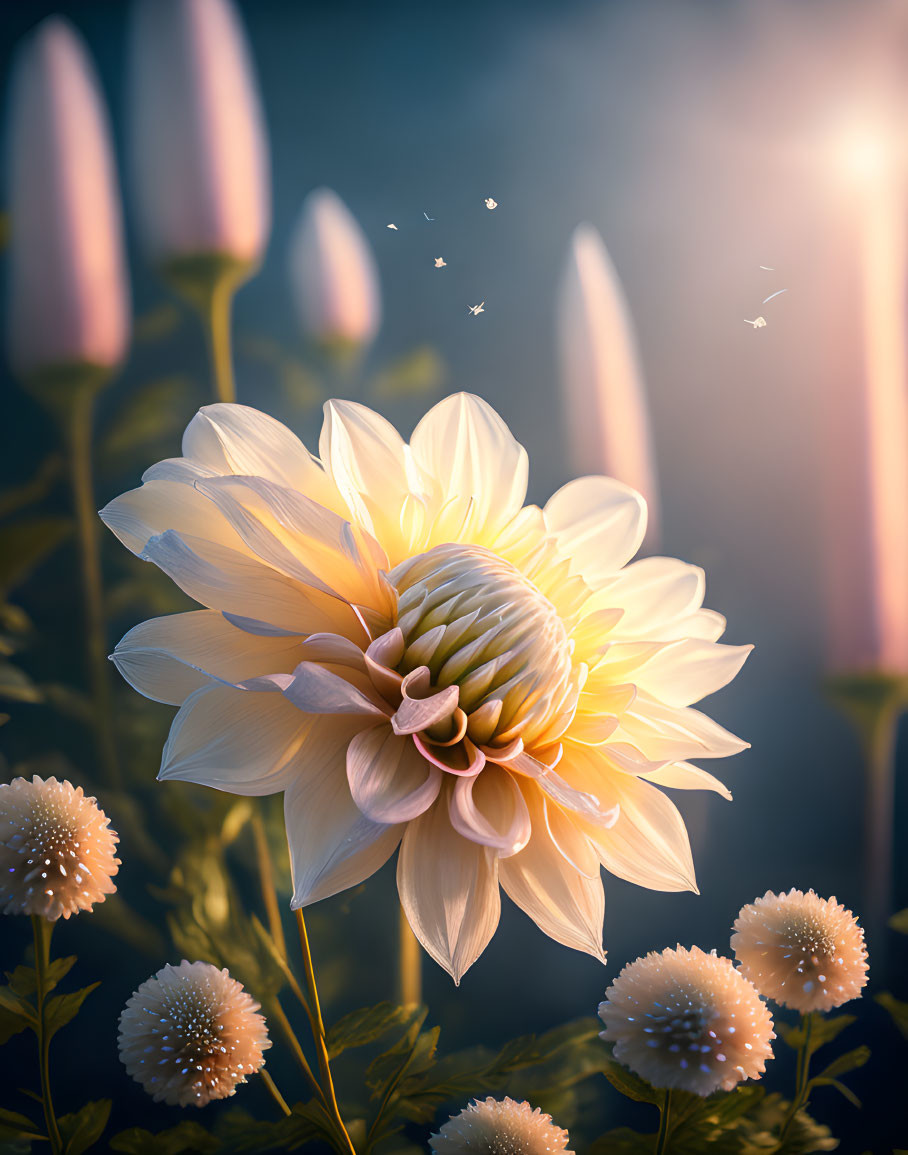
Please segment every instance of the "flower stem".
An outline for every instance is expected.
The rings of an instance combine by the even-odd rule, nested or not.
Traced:
[[[119,785],[120,773],[111,721],[113,716],[109,675],[100,555],[99,524],[95,504],[91,453],[93,416],[96,388],[91,384],[75,385],[65,418],[69,455],[71,488],[79,542],[88,670],[91,689],[94,727],[99,759],[109,785]]]
[[[399,1000],[402,1006],[416,1006],[422,1003],[422,960],[421,947],[410,926],[402,906],[399,913]]]
[[[255,809],[252,818],[252,827],[255,844],[262,900],[268,920],[270,933],[276,947],[282,956],[286,958],[287,950],[280,910],[277,898],[272,861],[264,824],[260,811]]]
[[[808,1089],[811,1052],[810,1046],[813,1022],[813,1013],[807,1012],[801,1016],[801,1029],[803,1037],[803,1041],[797,1052],[796,1073],[796,1084],[795,1095],[787,1116],[780,1131],[779,1140],[780,1145],[784,1140],[793,1122],[799,1111],[806,1106],[809,1095]]]
[[[660,1125],[655,1147],[655,1155],[662,1155],[669,1150],[668,1145],[671,1127],[670,1120],[672,1097],[672,1088],[666,1088],[660,1113]]]
[[[214,393],[219,402],[235,403],[236,395],[232,364],[230,324],[234,285],[228,277],[220,277],[213,283],[207,307],[203,315],[210,360]]]
[[[53,925],[37,915],[32,915],[35,958],[37,1017],[37,1034],[42,1103],[46,1127],[53,1155],[61,1155],[63,1144],[52,1102],[49,1072],[49,1037],[45,1016],[45,1003],[47,991],[47,975],[50,958],[50,942]]]
[[[327,1106],[322,1088],[314,1074],[296,1035],[278,999],[275,995],[269,1002],[269,1015],[278,1022],[284,1034],[297,1062],[310,1085],[315,1096],[323,1106]]]
[[[345,1151],[355,1155],[355,1150],[342,1118],[338,1104],[331,1072],[324,1027],[311,952],[302,908],[296,910],[296,915],[303,957],[306,986],[309,995],[310,1019],[322,1082],[322,1086],[328,1101],[328,1109],[343,1141]]]
[[[282,1111],[285,1116],[291,1115],[291,1110],[267,1070],[263,1067],[260,1073],[263,1080],[269,1092]]]

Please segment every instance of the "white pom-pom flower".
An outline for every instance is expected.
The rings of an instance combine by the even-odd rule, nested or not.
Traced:
[[[812,890],[806,893],[794,889],[780,895],[770,892],[742,908],[735,922],[731,945],[745,975],[763,995],[782,1005],[804,1012],[828,1010],[858,997],[867,980],[868,964],[863,932],[854,915],[833,897],[823,900]]]
[[[52,777],[45,780],[36,775],[30,781],[21,777],[0,786],[0,906],[5,914],[37,915],[51,922],[91,908],[117,889],[112,880],[120,867],[114,851],[119,838],[94,798],[85,796],[83,789]]]
[[[432,1155],[538,1155],[560,1152],[574,1155],[566,1149],[569,1138],[568,1132],[554,1124],[550,1115],[542,1113],[539,1108],[533,1109],[528,1102],[518,1102],[507,1097],[501,1100],[489,1097],[482,1101],[476,1100],[456,1116],[452,1116],[430,1140]]]
[[[614,1045],[614,1057],[657,1088],[677,1088],[705,1096],[718,1089],[729,1090],[745,1079],[760,1077],[772,1055],[770,1043],[774,1037],[772,1017],[751,983],[736,969],[730,959],[707,953],[696,946],[689,950],[680,947],[650,953],[626,966],[608,989],[598,1011],[606,1027],[600,1037]]]
[[[260,1006],[228,972],[208,963],[182,961],[179,966],[167,965],[140,986],[127,1003],[119,1022],[119,1053],[128,1072],[156,1100],[170,1105],[203,1107],[211,1101],[235,1095],[235,1087],[264,1066],[263,1052],[271,1046],[263,1016],[257,1013]]]

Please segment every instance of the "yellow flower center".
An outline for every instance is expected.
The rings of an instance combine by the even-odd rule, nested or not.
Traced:
[[[555,607],[515,566],[485,548],[475,545],[443,544],[401,564],[389,575],[399,594],[398,623],[407,646],[398,669],[403,674],[425,665],[431,672],[433,685],[440,689],[456,684],[459,688],[459,706],[468,716],[485,706],[487,712],[501,706],[494,728],[497,737],[535,737],[549,720],[575,709],[578,689],[572,658],[573,645]]]

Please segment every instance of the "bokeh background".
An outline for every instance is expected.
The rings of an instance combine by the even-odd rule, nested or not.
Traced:
[[[541,502],[573,473],[557,371],[554,312],[557,287],[571,232],[583,220],[600,229],[623,282],[639,339],[661,484],[664,552],[705,566],[709,605],[729,618],[727,641],[757,646],[740,677],[707,704],[710,713],[753,746],[719,769],[736,798],[681,796],[677,802],[689,820],[701,894],[659,894],[606,879],[608,970],[553,943],[506,902],[500,932],[458,989],[427,960],[426,997],[449,1045],[498,1041],[594,1011],[609,978],[638,953],[680,943],[724,950],[737,908],[768,888],[811,887],[859,908],[862,784],[860,752],[850,726],[824,698],[830,473],[846,469],[854,449],[847,420],[833,439],[825,415],[846,407],[862,368],[859,259],[860,208],[828,155],[827,141],[851,107],[884,104],[895,123],[908,124],[908,5],[867,0],[566,0],[446,4],[240,1],[258,72],[272,152],[273,230],[263,270],[236,296],[235,334],[238,399],[284,419],[313,446],[320,422],[319,385],[300,375],[288,384],[262,354],[263,342],[306,359],[286,276],[289,234],[307,191],[324,184],[336,190],[359,219],[378,260],[384,316],[381,333],[358,372],[335,379],[330,392],[372,403],[407,432],[434,398],[459,388],[479,393],[500,411],[531,455],[530,499]],[[174,414],[168,453],[177,453],[179,430],[208,392],[207,366],[198,330],[134,250],[131,269],[136,317],[149,319],[123,373],[102,401],[101,420],[153,379],[170,380]],[[117,1008],[154,966],[102,930],[77,919],[61,933],[104,983],[90,1077],[114,1087],[118,1122],[160,1125],[161,1115],[117,1066],[112,1042]],[[127,4],[110,0],[59,3],[20,0],[0,5],[0,70],[5,75],[18,38],[52,11],[67,15],[89,42],[110,107],[122,166]],[[336,906],[351,979],[332,1012],[392,994],[396,927],[392,872],[387,869],[360,894]],[[78,683],[82,675],[73,597],[75,555],[66,547],[16,594],[41,633],[22,663],[36,679]],[[3,367],[0,472],[4,486],[22,481],[55,444],[54,426]],[[9,763],[65,747],[78,763],[80,727],[37,705],[20,708],[1,735]],[[817,1095],[816,1112],[845,1136],[842,1150],[889,1149],[906,1130],[903,1108],[859,1114],[830,1092]],[[884,1060],[854,1079],[859,1095],[905,1087],[904,1046],[881,1010],[866,1002],[872,1047]],[[443,364],[443,379],[409,390],[375,389],[375,373],[424,344]],[[135,483],[153,456],[112,454],[99,482],[98,505]],[[908,855],[896,837],[895,908],[908,904]],[[147,612],[114,611],[111,641]],[[900,781],[894,822],[904,830],[908,793]],[[831,518],[846,533],[847,501]],[[466,306],[485,300],[485,314],[472,318]],[[115,573],[118,548],[111,538],[108,564]],[[121,878],[133,870],[125,844]],[[765,329],[742,323],[763,313]]]

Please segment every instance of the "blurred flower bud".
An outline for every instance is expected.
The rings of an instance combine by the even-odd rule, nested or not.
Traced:
[[[571,468],[573,472],[610,475],[642,493],[648,505],[647,543],[652,546],[658,541],[660,516],[657,480],[644,389],[633,328],[621,284],[598,231],[590,225],[582,224],[573,233],[558,295],[557,324],[562,389],[567,416]]]
[[[228,258],[245,266],[259,264],[270,229],[270,180],[267,142],[252,65],[239,18],[231,0],[138,0],[133,11],[130,60],[132,177],[141,237],[150,259],[163,266],[200,257]]]
[[[79,36],[67,21],[54,17],[41,23],[19,49],[11,85],[8,130],[9,205],[11,218],[10,267],[7,320],[10,363],[17,374],[27,378],[47,370],[83,366],[114,368],[124,357],[129,337],[128,283],[122,248],[121,215],[106,115],[94,70]]]
[[[341,199],[329,188],[312,191],[305,200],[291,244],[290,272],[298,313],[305,332],[316,343],[334,348],[361,347],[372,343],[380,324],[381,303],[377,272],[372,252],[357,222]]]

